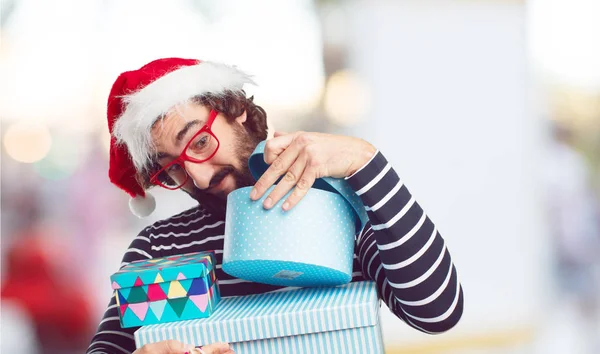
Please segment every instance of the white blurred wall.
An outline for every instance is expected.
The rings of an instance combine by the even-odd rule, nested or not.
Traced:
[[[358,1],[353,9],[351,62],[353,67],[370,85],[373,99],[368,116],[350,132],[373,142],[387,157],[441,231],[454,258],[465,293],[465,313],[459,326],[443,337],[482,335],[535,326],[544,307],[548,274],[546,259],[548,246],[544,236],[538,188],[535,175],[540,159],[542,119],[533,112],[526,48],[524,3],[516,1],[469,2],[461,1],[390,1]],[[387,312],[383,316],[385,338],[388,345],[405,344],[430,338],[408,328]]]

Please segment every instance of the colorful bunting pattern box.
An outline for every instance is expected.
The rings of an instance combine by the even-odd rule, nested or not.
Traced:
[[[115,291],[116,300],[119,310],[121,325],[124,328],[209,317],[213,313],[220,300],[220,293],[214,269],[215,259],[213,251],[196,253],[132,262],[111,276],[112,287]]]

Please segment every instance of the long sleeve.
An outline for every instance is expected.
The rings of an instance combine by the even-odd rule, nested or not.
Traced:
[[[460,320],[463,310],[463,293],[456,270],[445,242],[434,224],[419,205],[381,152],[377,151],[372,159],[355,174],[346,179],[364,203],[370,220],[357,239],[357,253],[363,274],[367,278],[377,282],[381,298],[394,313],[412,327],[426,333],[434,334],[444,332],[455,326]]]
[[[135,349],[134,333],[137,328],[122,328],[120,324],[118,309],[115,298],[114,293],[99,325],[90,345],[85,354],[127,354],[132,353]],[[149,235],[148,229],[144,229],[133,241],[123,257],[121,268],[133,261],[148,259],[152,259]]]

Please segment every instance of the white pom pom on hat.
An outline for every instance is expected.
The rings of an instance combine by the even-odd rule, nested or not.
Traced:
[[[129,200],[129,207],[132,213],[139,218],[143,218],[148,216],[152,214],[156,207],[156,201],[153,195],[147,192],[146,191],[145,197],[137,195]]]

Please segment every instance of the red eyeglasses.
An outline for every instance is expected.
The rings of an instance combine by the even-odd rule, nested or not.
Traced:
[[[202,163],[212,158],[216,153],[220,145],[219,141],[215,134],[211,130],[212,125],[218,113],[217,111],[211,109],[207,122],[188,142],[180,155],[163,167],[150,178],[150,182],[154,184],[170,190],[175,190],[180,188],[187,183],[189,176],[185,168],[185,162]]]

